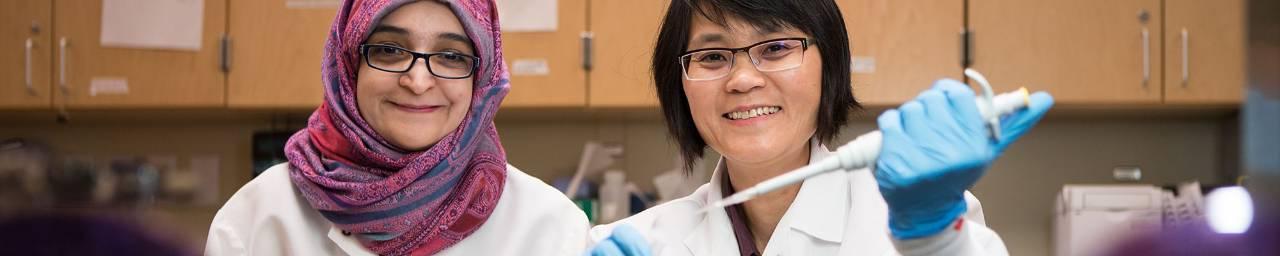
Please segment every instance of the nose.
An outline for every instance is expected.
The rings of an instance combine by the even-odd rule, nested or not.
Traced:
[[[427,66],[427,59],[423,58],[416,59],[408,71],[401,74],[399,78],[399,85],[414,94],[422,94],[428,91],[435,86],[437,77],[431,74]]]
[[[765,86],[766,80],[763,73],[758,70],[751,61],[750,57],[744,52],[740,52],[743,56],[740,57],[735,54],[733,67],[729,75],[729,79],[726,84],[726,91],[736,93],[743,93]]]

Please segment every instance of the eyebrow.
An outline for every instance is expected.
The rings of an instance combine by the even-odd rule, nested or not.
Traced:
[[[721,34],[702,34],[697,37],[690,45],[699,45],[714,42],[725,42],[726,40],[725,36]]]
[[[695,45],[711,43],[716,42],[727,42],[727,38],[722,34],[714,33],[716,34],[703,34],[696,36],[695,40],[692,41],[690,45]],[[779,28],[771,26],[754,26],[755,31],[761,35],[769,35],[774,34],[780,32]]]
[[[461,34],[449,32],[440,33],[437,37],[438,39],[455,41],[466,44],[471,44],[471,40],[466,36]]]
[[[383,33],[392,33],[402,35],[407,35],[409,34],[408,30],[403,28],[389,25],[385,25],[379,24],[373,30],[370,34]]]

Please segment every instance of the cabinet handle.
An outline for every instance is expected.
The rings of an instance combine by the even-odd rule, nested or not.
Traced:
[[[68,40],[64,37],[59,38],[59,85],[62,95],[64,96],[57,106],[57,122],[64,124],[69,122],[69,114],[66,108],[67,102],[69,101],[70,89],[67,83],[67,54],[68,56],[67,48]]]
[[[31,38],[27,38],[25,42],[25,50],[24,54],[25,58],[24,60],[25,66],[24,73],[25,81],[25,85],[28,92],[31,96],[35,96],[36,92],[33,84],[32,71],[32,55],[33,41]]]
[[[1148,86],[1150,78],[1150,47],[1149,32],[1147,28],[1143,27],[1141,31],[1142,42],[1143,46],[1142,52],[1143,60],[1143,77],[1142,81],[1144,87]]]
[[[59,86],[62,91],[63,95],[68,95],[70,91],[67,82],[67,73],[66,69],[67,63],[67,45],[68,43],[66,37],[59,38]]]
[[[1181,84],[1184,88],[1188,86],[1189,68],[1189,56],[1188,46],[1188,32],[1184,27],[1181,31],[1181,60],[1182,64],[1181,75],[1182,82]]]

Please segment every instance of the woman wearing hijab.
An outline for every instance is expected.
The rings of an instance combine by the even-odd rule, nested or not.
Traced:
[[[289,162],[274,166],[241,188],[218,212],[211,225],[205,254],[215,255],[577,255],[585,246],[588,223],[583,212],[555,189],[507,164],[492,118],[509,89],[508,76],[502,61],[500,33],[494,1],[488,0],[415,1],[411,0],[346,0],[333,21],[326,44],[322,68],[325,102],[309,117],[308,126],[291,137],[285,149]]]

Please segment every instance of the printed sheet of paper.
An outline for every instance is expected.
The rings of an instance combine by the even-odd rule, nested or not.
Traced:
[[[557,30],[558,23],[558,5],[557,0],[497,0],[502,31],[507,32],[552,32]]]
[[[100,42],[102,46],[114,47],[200,51],[203,23],[204,0],[103,0],[103,6],[101,34]]]

